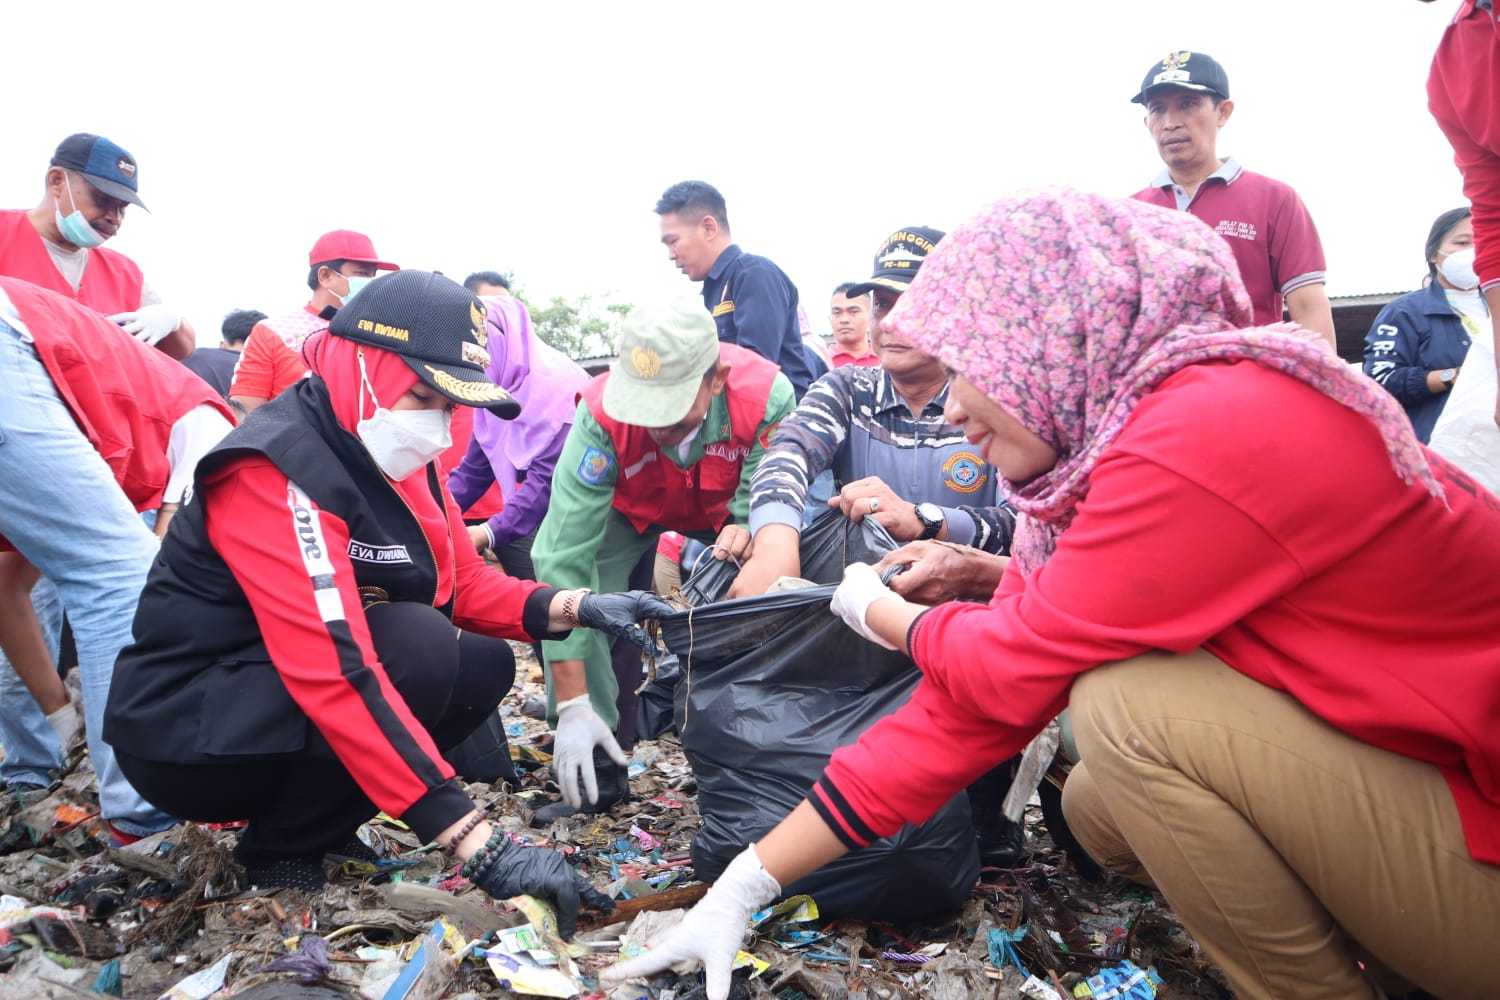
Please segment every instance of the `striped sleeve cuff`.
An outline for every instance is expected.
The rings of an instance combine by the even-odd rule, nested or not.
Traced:
[[[854,811],[826,774],[813,787],[809,796],[809,801],[814,809],[842,843],[851,850],[867,846],[879,837]]]
[[[1281,293],[1284,297],[1301,288],[1316,284],[1324,284],[1326,280],[1326,273],[1320,270],[1299,275],[1285,282],[1281,289]]]

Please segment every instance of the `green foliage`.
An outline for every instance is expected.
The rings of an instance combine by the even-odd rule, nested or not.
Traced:
[[[543,308],[527,302],[535,332],[545,342],[575,359],[597,357],[615,353],[617,342],[618,325],[633,307],[627,303],[600,304],[591,294],[583,294],[571,300],[563,296],[554,296]]]

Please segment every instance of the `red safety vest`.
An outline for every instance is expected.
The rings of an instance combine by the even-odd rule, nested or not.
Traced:
[[[79,288],[76,292],[58,270],[48,250],[25,210],[0,210],[0,275],[19,278],[79,302],[106,316],[139,310],[144,284],[143,276],[138,266],[123,254],[104,248],[90,249]]]
[[[612,505],[641,532],[654,525],[682,532],[719,530],[728,519],[728,505],[739,489],[744,462],[755,444],[779,367],[752,351],[725,343],[720,345],[720,362],[733,365],[724,390],[729,416],[728,440],[712,440],[700,461],[685,469],[663,454],[645,429],[611,419],[602,408],[603,389],[609,377],[607,373],[589,382],[581,394],[593,416],[613,441],[619,468]],[[719,428],[705,427],[700,433],[720,438]]]
[[[118,483],[139,511],[158,507],[169,476],[168,447],[173,424],[198,404],[214,405],[232,425],[233,417],[216,391],[202,379],[175,360],[139,342],[101,316],[24,280],[0,275],[0,288],[9,297],[34,340],[34,348],[77,424],[111,468]]]

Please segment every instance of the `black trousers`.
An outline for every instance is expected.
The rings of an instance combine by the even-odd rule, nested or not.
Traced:
[[[237,853],[247,862],[322,854],[346,844],[356,829],[379,811],[319,732],[311,727],[306,747],[292,754],[174,763],[147,760],[116,751],[126,778],[149,802],[174,815],[201,822],[249,821]],[[461,631],[430,606],[406,603],[374,605],[365,612],[374,647],[392,683],[441,751],[455,746],[487,720],[514,681],[515,660],[507,641]]]

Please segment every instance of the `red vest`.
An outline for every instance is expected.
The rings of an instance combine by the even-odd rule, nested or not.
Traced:
[[[19,278],[79,302],[106,316],[135,311],[140,307],[144,281],[141,271],[133,261],[116,251],[100,248],[90,250],[79,289],[75,292],[57,268],[46,246],[24,210],[0,210],[0,275]]]
[[[105,318],[58,295],[16,278],[0,275],[0,288],[10,299],[34,340],[36,352],[82,431],[111,468],[119,485],[139,511],[157,507],[169,476],[167,452],[173,423],[198,404],[214,405],[233,425],[233,418],[218,393],[202,379],[175,360],[139,342]]]
[[[581,394],[593,416],[613,442],[619,467],[612,505],[641,533],[654,524],[681,532],[719,530],[727,520],[729,504],[740,486],[744,462],[755,444],[779,367],[752,351],[727,343],[720,344],[720,362],[733,365],[724,391],[730,420],[729,439],[711,442],[700,460],[684,470],[662,453],[645,428],[624,424],[605,415],[601,400],[608,373],[591,380]],[[714,434],[719,429],[704,427],[699,434]]]

